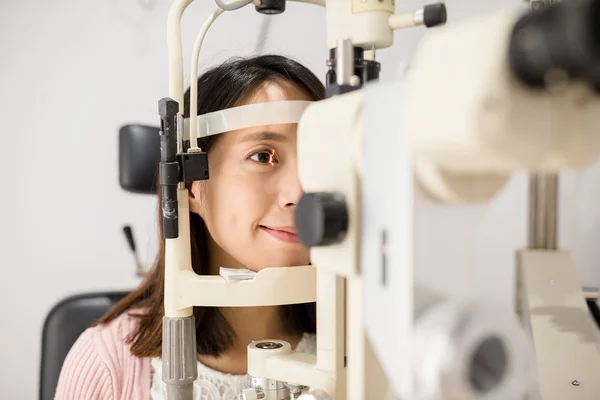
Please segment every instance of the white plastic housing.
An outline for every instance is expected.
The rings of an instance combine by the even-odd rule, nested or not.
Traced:
[[[573,83],[564,90],[553,93],[531,90],[515,80],[508,67],[509,35],[522,10],[497,13],[459,25],[450,25],[428,31],[418,49],[408,76],[407,98],[406,109],[398,117],[399,133],[404,134],[415,150],[416,156],[434,163],[442,170],[454,173],[500,174],[527,169],[548,172],[577,167],[589,162],[600,153],[600,100],[587,87]]]
[[[165,286],[164,293],[165,317],[173,318],[180,317],[189,317],[192,313],[194,304],[181,300],[186,296],[181,290],[181,276],[183,272],[192,271],[190,239],[189,216],[189,197],[187,189],[178,189],[177,193],[178,205],[178,216],[179,236],[175,239],[166,239],[165,248]]]
[[[358,236],[360,232],[359,195],[359,178],[356,172],[357,152],[358,148],[356,144],[360,135],[358,123],[362,98],[361,90],[317,102],[308,106],[300,120],[297,133],[298,161],[298,173],[300,182],[304,192],[336,192],[345,196],[349,217],[348,230],[343,241],[338,244],[322,247],[311,247],[311,262],[318,268],[324,268],[328,271],[344,277],[358,273]]]
[[[406,397],[401,399],[412,400],[411,360],[407,355],[411,352],[413,325],[413,283],[414,253],[413,236],[414,198],[412,160],[412,152],[395,123],[397,118],[410,100],[405,97],[402,82],[391,82],[385,85],[375,84],[364,88],[363,124],[359,141],[362,158],[362,168],[360,214],[361,218],[360,251],[361,276],[363,288],[364,332],[394,392]],[[365,380],[367,386],[371,383]]]
[[[376,49],[390,47],[393,43],[393,32],[388,22],[390,15],[394,13],[394,0],[326,0],[327,47],[331,49],[336,47],[338,39],[351,39],[354,46],[359,46],[368,49]]]
[[[323,390],[333,398],[342,400],[346,398],[345,341],[345,288],[343,278],[338,277],[323,268],[317,271],[317,348],[316,355],[292,352],[289,344],[283,341],[273,340],[268,341],[282,344],[282,348],[269,350],[257,348],[257,342],[248,345],[248,373],[254,377],[280,381],[308,386],[312,389]]]
[[[372,85],[364,89],[363,126],[360,140],[362,153],[361,242],[360,260],[363,285],[364,331],[376,357],[393,391],[403,400],[505,399],[522,398],[529,389],[528,370],[533,358],[528,354],[524,332],[519,328],[516,318],[511,318],[510,310],[502,310],[479,301],[465,302],[442,298],[420,287],[416,288],[414,249],[414,163],[413,150],[398,127],[397,120],[403,117],[411,99],[406,96],[406,82],[399,80],[385,85]],[[488,363],[502,372],[496,377],[495,387],[484,393],[477,392],[469,380],[471,369],[479,366],[473,364],[473,353],[480,348],[481,341],[493,337],[504,349],[508,359],[504,365]],[[372,359],[362,372],[351,365],[348,370],[348,381],[359,380],[378,364]],[[360,330],[351,318],[352,326],[351,344],[360,343]],[[353,386],[368,395],[371,382],[363,378],[362,382]],[[484,359],[487,354],[496,355],[494,345],[483,347]],[[359,355],[361,361],[368,353],[365,347]],[[448,281],[449,286],[460,282]],[[354,293],[360,292],[351,285]]]
[[[276,340],[261,340],[251,343],[248,347],[248,374],[254,377],[267,378],[273,380],[298,384],[320,389],[325,391],[334,398],[336,391],[336,375],[317,369],[317,357],[311,354],[292,351],[290,344],[284,341]],[[261,349],[256,346],[264,341],[277,343],[283,346],[276,349]],[[340,398],[344,398],[343,394]]]
[[[183,61],[182,52],[181,23],[182,15],[186,8],[191,4],[193,0],[175,0],[170,8],[167,21],[167,39],[168,61],[169,85],[169,97],[178,102],[179,106],[179,113],[183,115],[183,95],[184,91],[183,84]]]

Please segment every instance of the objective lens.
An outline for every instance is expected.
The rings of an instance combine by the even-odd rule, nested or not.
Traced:
[[[515,76],[526,85],[536,88],[547,88],[549,78],[560,76],[569,80],[580,80],[594,87],[600,87],[600,0],[571,0],[546,6],[523,16],[514,27],[509,44],[509,65]]]

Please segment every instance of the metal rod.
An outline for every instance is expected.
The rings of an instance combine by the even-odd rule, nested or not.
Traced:
[[[530,177],[529,200],[529,247],[533,249],[542,249],[553,250],[557,249],[557,232],[558,210],[558,176],[555,174],[534,174]]]
[[[351,78],[354,74],[354,54],[352,41],[349,39],[339,39],[337,43],[336,52],[336,76],[338,85],[349,85]]]
[[[558,210],[558,175],[554,174],[543,174],[535,173],[530,176],[529,187],[529,248],[534,249],[542,249],[553,250],[557,249],[557,232]],[[530,10],[534,11],[542,7],[552,4],[554,0],[530,0]]]

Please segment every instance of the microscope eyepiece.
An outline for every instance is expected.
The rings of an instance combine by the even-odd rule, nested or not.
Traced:
[[[569,0],[540,8],[525,15],[519,20],[512,31],[509,47],[509,62],[511,70],[519,80],[530,87],[545,88],[553,83],[552,77],[569,80],[580,80],[595,88],[600,88],[600,0]]]

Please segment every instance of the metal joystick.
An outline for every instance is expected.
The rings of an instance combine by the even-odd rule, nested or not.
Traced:
[[[345,199],[343,195],[334,193],[306,193],[301,198],[297,206],[295,213],[295,221],[299,240],[307,247],[326,246],[341,242],[347,233],[349,220],[349,215]]]

